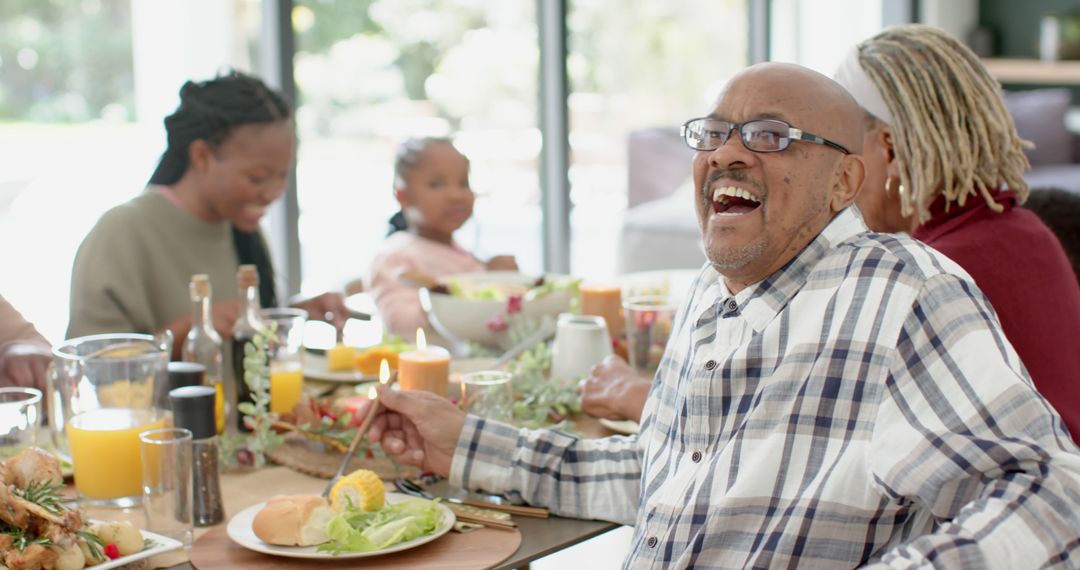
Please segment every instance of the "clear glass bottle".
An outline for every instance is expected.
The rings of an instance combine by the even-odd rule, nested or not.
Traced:
[[[237,275],[241,303],[239,316],[231,331],[231,353],[232,373],[235,386],[236,404],[252,401],[249,388],[244,378],[244,348],[264,326],[260,313],[261,309],[259,293],[259,275],[255,265],[240,265]],[[242,431],[251,431],[243,425],[243,414],[237,413],[237,427]]]
[[[227,418],[231,413],[231,407],[226,405],[226,394],[232,391],[227,389],[223,365],[223,341],[213,326],[211,311],[212,291],[208,275],[198,274],[192,277],[190,288],[192,307],[192,324],[182,348],[182,360],[202,364],[206,369],[205,383],[216,390],[215,409],[216,425],[218,434],[224,433],[227,422]]]

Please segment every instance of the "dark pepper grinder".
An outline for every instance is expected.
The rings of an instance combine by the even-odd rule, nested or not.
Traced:
[[[209,386],[189,386],[174,389],[169,392],[176,427],[189,429],[192,433],[193,477],[193,521],[195,526],[203,527],[218,524],[224,520],[224,512],[219,475],[219,442],[216,429],[215,408],[216,390]]]

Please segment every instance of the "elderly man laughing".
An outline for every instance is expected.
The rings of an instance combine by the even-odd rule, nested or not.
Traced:
[[[684,124],[685,141],[698,151],[693,165],[697,211],[709,260],[683,307],[644,411],[640,436],[585,440],[555,431],[520,429],[464,414],[434,395],[382,391],[386,412],[376,420],[370,437],[399,460],[448,476],[454,485],[516,495],[566,516],[614,520],[636,525],[627,568],[924,566],[1013,568],[1072,565],[1080,533],[1080,456],[1055,412],[1031,385],[984,296],[956,264],[910,238],[869,233],[851,204],[863,181],[862,112],[845,90],[820,74],[792,65],[771,63],[750,67],[729,81],[711,114]]]

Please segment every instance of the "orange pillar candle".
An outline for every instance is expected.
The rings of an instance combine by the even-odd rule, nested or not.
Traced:
[[[585,315],[603,316],[607,324],[609,334],[614,338],[618,338],[623,334],[624,326],[624,320],[622,315],[621,288],[616,286],[597,284],[587,284],[580,287],[581,303],[581,313]]]
[[[402,390],[425,390],[444,397],[448,396],[450,354],[445,348],[433,345],[428,346],[422,329],[417,332],[417,350],[400,353],[398,357],[398,382]]]

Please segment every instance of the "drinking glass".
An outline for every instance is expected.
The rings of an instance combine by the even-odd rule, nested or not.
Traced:
[[[169,417],[166,411],[155,405],[158,390],[167,388],[167,368],[171,347],[159,337],[133,334],[110,334],[75,338],[54,349],[53,369],[48,378],[49,416],[57,451],[73,463],[76,490],[81,503],[91,506],[114,507],[129,507],[141,502],[142,489],[139,433],[151,429],[166,427]]]
[[[505,422],[509,422],[512,418],[513,395],[512,391],[511,374],[503,371],[478,371],[461,375],[461,388],[462,394],[461,407],[468,413],[489,419]]]
[[[658,368],[672,330],[675,311],[675,307],[666,296],[640,296],[628,298],[624,304],[626,324],[627,349],[630,365],[652,378]]]
[[[192,431],[180,428],[166,428],[144,431],[139,434],[141,449],[142,497],[149,530],[178,540],[186,547],[191,545],[193,533],[192,486]]]
[[[303,367],[302,358],[303,336],[308,314],[306,310],[287,308],[272,308],[261,311],[262,320],[267,324],[276,323],[276,330],[270,344],[270,405],[271,411],[279,414],[291,411],[301,400],[303,388]]]
[[[38,441],[38,427],[41,421],[41,405],[42,395],[41,391],[33,388],[9,387],[0,389],[0,459],[12,456],[27,447],[37,445]]]

